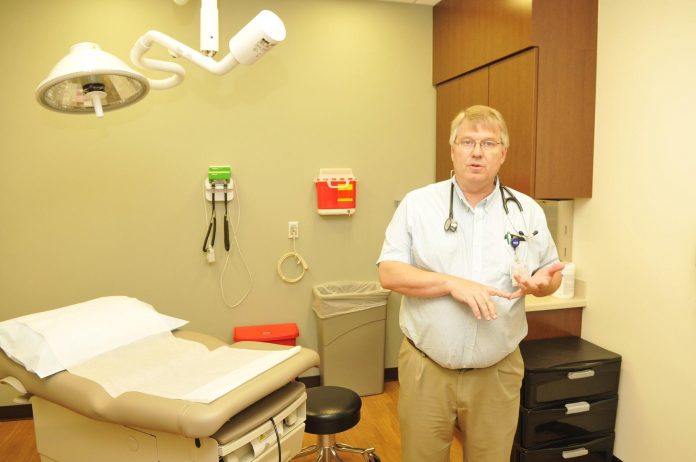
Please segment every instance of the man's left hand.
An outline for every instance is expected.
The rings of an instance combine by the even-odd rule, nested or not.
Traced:
[[[515,274],[514,278],[518,286],[518,290],[513,294],[512,298],[517,298],[529,294],[539,297],[549,295],[555,291],[560,284],[561,278],[560,272],[566,265],[561,262],[557,262],[549,266],[539,269],[532,277],[522,276]]]

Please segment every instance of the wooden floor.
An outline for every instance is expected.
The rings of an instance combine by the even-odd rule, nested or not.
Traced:
[[[20,420],[16,421],[0,422],[0,461],[17,462],[41,462],[37,452],[34,437],[34,429],[32,420]]]
[[[399,428],[397,412],[398,390],[398,382],[386,382],[384,394],[362,397],[363,405],[361,415],[361,421],[352,429],[336,436],[336,441],[359,447],[376,447],[376,453],[383,462],[400,462],[401,458]],[[34,439],[33,420],[20,420],[18,421],[0,422],[0,461],[17,462],[40,462]],[[451,462],[462,462],[461,446],[455,437],[451,452]],[[347,454],[343,459],[347,462],[353,461],[362,462],[363,458],[359,455]],[[317,438],[313,435],[305,434],[304,441],[305,446],[314,443]],[[298,460],[304,462],[314,461],[312,455]]]
[[[401,455],[399,425],[397,409],[399,386],[397,381],[385,382],[385,389],[383,394],[362,397],[361,421],[353,428],[336,436],[337,442],[344,443],[363,448],[374,447],[382,462],[401,462]],[[460,441],[455,437],[450,453],[450,462],[462,462],[462,453]],[[342,458],[347,462],[351,461],[362,462],[363,458],[359,455],[348,454],[344,458],[342,453]],[[305,434],[303,444],[308,445],[314,443],[316,439],[315,435]],[[304,462],[309,462],[315,460],[310,456],[296,460]]]

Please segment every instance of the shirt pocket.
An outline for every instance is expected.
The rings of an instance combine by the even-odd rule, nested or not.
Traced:
[[[456,268],[462,268],[462,262],[466,262],[466,251],[465,242],[460,231],[452,232],[447,232],[442,229],[440,230],[441,236],[434,234],[432,230],[428,231],[423,229],[416,228],[412,230],[412,257],[415,266],[423,269],[451,274],[457,274]]]
[[[514,253],[509,245],[505,241],[501,239],[501,241],[491,246],[491,252],[490,257],[485,263],[486,272],[485,275],[487,284],[505,291],[513,291],[514,288],[510,274],[511,266],[514,261]]]
[[[523,255],[525,258],[525,262],[529,270],[530,277],[539,268],[540,264],[540,247],[541,243],[535,238],[532,238],[529,242],[525,242],[525,254]]]

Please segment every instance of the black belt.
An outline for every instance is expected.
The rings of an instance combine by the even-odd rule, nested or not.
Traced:
[[[405,336],[405,338],[412,347],[422,354],[428,359],[434,362],[439,365],[439,364],[430,358],[427,354],[417,347],[413,341],[409,338]],[[472,368],[461,368],[457,369],[449,369],[452,370],[456,370],[464,372],[467,371],[474,369]],[[442,367],[444,366],[439,366]]]

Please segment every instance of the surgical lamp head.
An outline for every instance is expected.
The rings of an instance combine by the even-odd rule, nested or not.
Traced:
[[[131,68],[118,58],[104,51],[95,43],[84,42],[72,46],[68,55],[61,59],[51,71],[46,79],[39,84],[35,93],[38,101],[42,106],[55,111],[73,113],[96,113],[97,117],[103,117],[103,112],[128,105],[140,100],[148,93],[150,86],[146,77]]]

